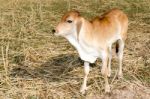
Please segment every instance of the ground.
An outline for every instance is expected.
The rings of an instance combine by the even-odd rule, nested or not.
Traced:
[[[150,2],[147,0],[0,0],[0,48],[1,46],[0,55],[0,99],[73,99],[133,99],[149,99],[150,95],[150,12]],[[111,87],[111,94],[104,94],[104,81],[103,77],[100,72],[101,60],[97,60],[95,64],[91,64],[91,68],[88,81],[88,90],[84,96],[79,92],[83,77],[84,74],[83,69],[83,62],[79,58],[77,51],[71,46],[67,40],[61,37],[55,37],[51,31],[56,25],[60,20],[61,16],[67,11],[74,9],[78,10],[81,14],[81,15],[90,20],[92,17],[100,15],[112,8],[118,8],[124,11],[128,15],[129,19],[129,23],[128,36],[126,42],[124,53],[123,66],[123,72],[124,76],[123,79],[117,79],[116,74],[117,74],[118,64],[117,59],[114,54],[112,61],[112,74],[109,80]]]

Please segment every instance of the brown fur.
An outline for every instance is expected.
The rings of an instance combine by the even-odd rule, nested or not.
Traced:
[[[85,42],[93,41],[93,37],[96,43],[97,42],[101,42],[104,44],[102,45],[95,45],[100,47],[104,48],[102,47],[107,47],[106,42],[114,36],[115,36],[117,32],[118,26],[119,24],[121,27],[121,34],[120,34],[124,40],[125,40],[127,36],[126,32],[127,34],[128,24],[128,20],[127,16],[123,12],[118,9],[113,9],[103,14],[102,16],[98,16],[93,19],[94,20],[89,21],[85,19],[84,18],[85,22],[86,26],[85,26],[87,31],[86,32],[85,38]],[[65,14],[64,15],[61,20],[61,23],[66,22],[69,17],[72,17],[72,19],[77,21],[77,36],[80,36],[79,35],[79,33],[82,25],[81,18],[83,18],[78,11],[70,11]],[[79,37],[76,37],[78,38],[79,38]]]
[[[91,24],[92,30],[88,30],[92,32],[87,32],[86,36],[88,36],[85,38],[89,39],[86,41],[91,41],[93,37],[96,41],[97,39],[97,42],[103,42],[103,44],[105,44],[107,40],[116,35],[117,31],[116,31],[118,28],[118,26],[120,23],[121,26],[121,29],[122,33],[121,31],[122,39],[123,37],[125,41],[127,34],[128,20],[127,16],[121,11],[117,9],[113,9],[108,12],[99,17],[95,17],[94,19],[89,22],[86,23],[89,24],[89,27]],[[118,25],[118,23],[116,22],[120,22],[119,23]],[[88,28],[88,25],[87,26]]]
[[[57,31],[59,35],[61,35],[65,37],[76,47],[79,52],[81,58],[84,60],[85,74],[83,85],[81,88],[81,92],[84,92],[86,89],[87,76],[89,72],[89,63],[95,62],[96,58],[100,57],[98,53],[101,53],[101,56],[103,65],[101,71],[101,72],[104,76],[105,82],[105,92],[110,92],[110,87],[109,85],[107,76],[110,76],[111,72],[111,47],[113,43],[117,41],[116,46],[116,52],[118,53],[119,65],[119,69],[118,76],[122,77],[122,63],[123,55],[124,43],[126,39],[127,35],[128,23],[128,19],[126,15],[121,10],[117,9],[113,9],[109,11],[100,16],[95,17],[93,20],[89,21],[82,17],[78,11],[70,11],[65,14],[62,18],[61,21],[56,28],[56,32]],[[89,55],[93,55],[92,57]],[[78,40],[79,42],[76,41]],[[80,41],[81,39],[81,43]]]

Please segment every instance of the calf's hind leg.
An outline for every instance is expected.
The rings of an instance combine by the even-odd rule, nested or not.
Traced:
[[[118,55],[119,65],[118,78],[122,78],[123,77],[122,68],[123,55],[124,45],[124,40],[120,40],[122,39],[118,40],[119,48],[117,55]]]

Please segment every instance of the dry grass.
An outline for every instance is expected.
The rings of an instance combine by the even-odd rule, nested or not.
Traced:
[[[0,0],[0,53],[0,99],[68,99],[72,98],[77,99],[87,98],[88,99],[101,99],[99,98],[108,99],[148,99],[150,96],[150,12],[150,2],[147,0],[80,0]],[[113,58],[112,67],[112,75],[109,81],[111,85],[112,91],[110,95],[104,94],[104,82],[103,78],[100,73],[99,65],[101,64],[101,61],[99,60],[91,66],[91,71],[89,77],[88,83],[89,89],[86,95],[81,95],[79,91],[83,76],[83,64],[81,60],[80,60],[76,51],[64,38],[59,38],[52,35],[51,30],[59,21],[63,13],[71,9],[76,9],[80,11],[82,15],[89,19],[93,16],[100,15],[105,11],[109,9],[116,7],[121,9],[128,14],[130,21],[128,36],[125,49],[124,56],[123,73],[124,71],[124,79],[120,80],[116,79],[116,75],[118,62],[115,58]]]

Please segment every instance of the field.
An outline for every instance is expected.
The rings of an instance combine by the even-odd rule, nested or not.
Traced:
[[[0,0],[0,99],[149,99],[150,95],[150,0]],[[109,80],[111,87],[111,94],[104,94],[104,81],[103,77],[100,72],[101,60],[97,60],[95,64],[91,64],[91,70],[89,75],[88,84],[88,89],[87,94],[83,95],[79,92],[82,81],[84,75],[83,66],[83,62],[80,60],[77,52],[71,45],[67,40],[61,37],[56,37],[52,34],[52,30],[57,24],[60,20],[61,16],[67,11],[75,9],[81,12],[81,15],[90,20],[92,17],[100,15],[112,8],[118,8],[124,11],[128,15],[129,19],[129,23],[128,38],[127,38],[124,52],[123,69],[124,79],[117,79],[116,75],[118,67],[118,62],[115,56],[113,56],[112,63],[112,74]]]

